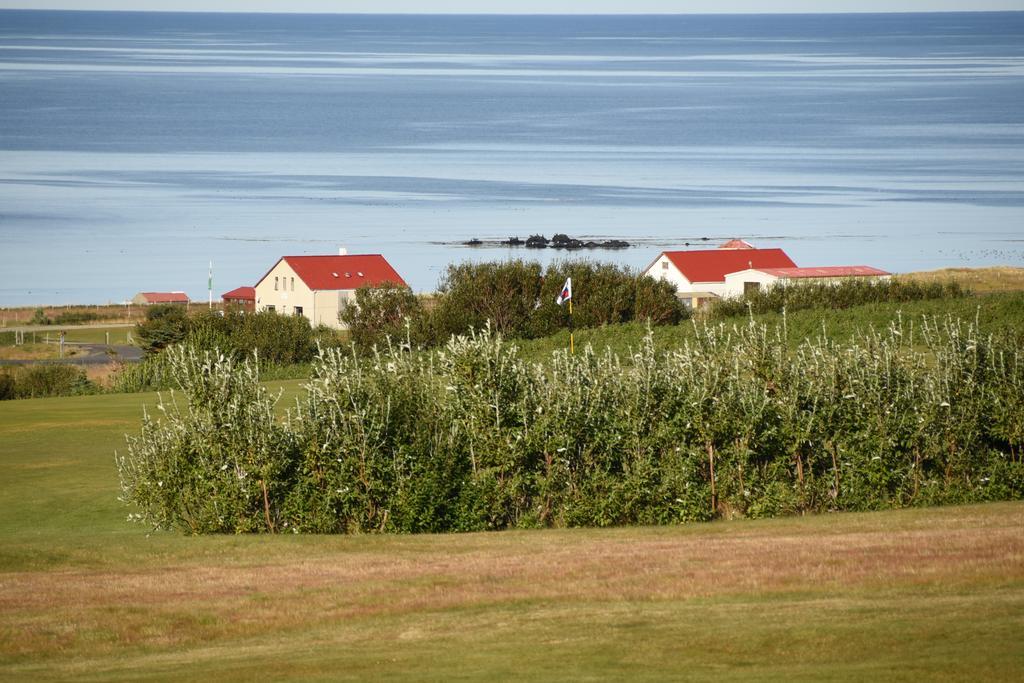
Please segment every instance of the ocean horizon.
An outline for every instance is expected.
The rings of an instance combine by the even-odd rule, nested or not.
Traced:
[[[898,273],[955,266],[1024,265],[1024,12],[807,15],[334,15],[0,10],[0,269],[0,306],[122,302],[140,291],[182,290],[205,302],[208,264],[214,262],[214,295],[255,282],[283,255],[381,252],[417,291],[433,291],[448,264],[466,260],[587,258],[643,268],[663,250],[712,245],[733,237],[786,250],[799,266],[870,265]],[[556,233],[593,240],[622,239],[635,245],[625,250],[568,252],[464,246],[463,242]]]

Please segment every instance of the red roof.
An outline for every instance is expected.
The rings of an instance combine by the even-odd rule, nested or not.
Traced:
[[[250,286],[242,286],[222,294],[222,300],[249,301],[255,302],[255,288]]]
[[[315,291],[355,289],[365,285],[379,285],[387,283],[408,286],[402,278],[380,254],[360,255],[285,256],[277,262],[284,260],[310,289]]]
[[[150,303],[187,303],[190,301],[188,296],[183,292],[144,292],[140,294]]]
[[[764,268],[756,268],[760,271],[777,277],[790,279],[799,278],[863,277],[891,275],[891,273],[870,266],[828,266],[825,267]]]
[[[725,275],[731,273],[752,268],[760,269],[771,268],[795,268],[796,264],[780,249],[723,249],[684,251],[667,251],[663,253],[690,282],[724,282]]]
[[[755,249],[754,246],[742,239],[731,239],[717,248],[722,249]]]

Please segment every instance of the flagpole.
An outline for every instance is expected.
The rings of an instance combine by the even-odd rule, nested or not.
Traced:
[[[570,351],[571,355],[574,355],[574,337],[572,321],[572,299],[570,298],[568,302],[569,323],[570,341]]]

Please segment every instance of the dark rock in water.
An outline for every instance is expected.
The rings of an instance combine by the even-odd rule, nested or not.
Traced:
[[[710,238],[705,236],[700,239],[703,241],[710,241]]]
[[[631,247],[630,243],[621,240],[585,241],[571,237],[563,233],[556,233],[551,239],[539,234],[532,235],[524,241],[517,236],[502,240],[482,240],[475,238],[462,244],[469,246],[494,246],[498,245],[510,247],[524,246],[528,248],[540,249],[549,247],[559,249],[573,250],[584,249],[617,249]]]

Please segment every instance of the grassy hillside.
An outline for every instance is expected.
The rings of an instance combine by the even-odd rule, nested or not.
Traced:
[[[905,274],[897,276],[902,279],[915,280],[923,282],[942,282],[953,281],[977,293],[986,293],[1004,291],[1024,291],[1024,268],[1018,267],[1004,266],[1000,267],[974,268],[948,268],[931,271],[925,271]]]
[[[795,311],[786,315],[768,314],[753,316],[756,321],[781,330],[785,323],[786,338],[791,346],[795,346],[805,339],[824,335],[838,342],[848,341],[860,331],[870,328],[883,329],[899,317],[908,322],[919,323],[922,316],[941,316],[950,315],[970,321],[977,321],[985,333],[1000,334],[1024,334],[1024,292],[1002,292],[954,299],[929,300],[895,304],[873,304],[838,310],[815,309]],[[599,353],[608,347],[621,356],[628,355],[630,348],[635,348],[646,332],[646,326],[640,322],[575,331],[575,340],[578,350],[589,344]],[[536,359],[550,354],[553,350],[569,348],[568,330],[548,338],[516,341],[525,356]],[[656,345],[663,349],[678,346],[693,338],[693,322],[687,321],[675,326],[654,327],[653,332]],[[721,322],[727,327],[746,324],[749,318],[735,317]]]
[[[228,680],[261,678],[478,680],[483,679],[573,680],[673,678],[833,680],[1010,680],[1024,676],[1024,653],[1019,640],[1024,613],[1024,503],[652,528],[519,532],[455,535],[326,537],[304,536],[189,537],[156,532],[125,522],[127,511],[119,502],[113,456],[154,394],[12,401],[0,407],[0,680],[179,680],[215,676]],[[282,383],[286,402],[301,389],[295,381]]]

